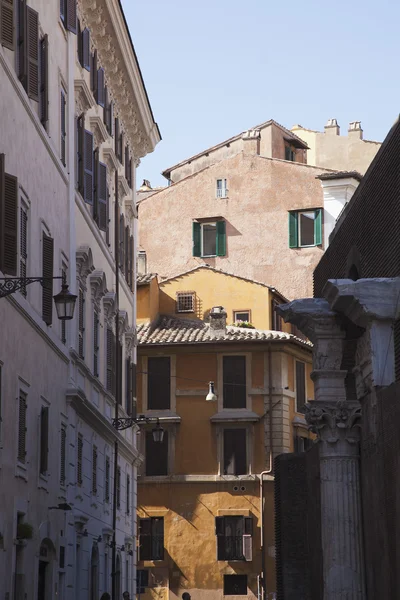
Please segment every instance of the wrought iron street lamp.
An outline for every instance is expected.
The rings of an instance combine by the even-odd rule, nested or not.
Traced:
[[[159,418],[153,417],[147,417],[141,414],[136,417],[118,417],[117,419],[113,419],[113,426],[118,430],[123,430],[131,427],[135,425],[135,424],[139,425],[155,423],[156,427],[152,429],[153,440],[158,443],[162,443],[164,436],[164,429],[160,426]]]
[[[13,294],[22,289],[25,289],[27,285],[38,281],[43,287],[47,281],[48,282],[57,279],[62,279],[62,288],[60,292],[53,297],[55,303],[58,319],[64,321],[71,320],[73,317],[77,296],[70,292],[64,276],[59,276],[55,277],[16,277],[0,278],[0,298],[2,298]]]

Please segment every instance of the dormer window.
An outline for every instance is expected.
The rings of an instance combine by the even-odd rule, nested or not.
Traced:
[[[285,144],[285,160],[295,162],[296,158],[296,148],[289,144]]]
[[[227,180],[225,179],[217,179],[216,193],[216,197],[219,198],[226,198],[227,196]]]

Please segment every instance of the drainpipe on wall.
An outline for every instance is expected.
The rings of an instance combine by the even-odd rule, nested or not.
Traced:
[[[269,469],[260,473],[260,504],[261,538],[261,552],[262,568],[261,572],[262,594],[262,598],[263,600],[267,598],[266,585],[265,560],[264,528],[264,507],[263,484],[263,479],[264,475],[272,474],[273,468],[273,437],[272,400],[272,361],[271,346],[269,343],[268,350],[268,383],[269,419],[269,433],[270,437],[269,452]]]

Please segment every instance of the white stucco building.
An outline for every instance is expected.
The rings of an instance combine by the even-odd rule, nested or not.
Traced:
[[[134,403],[135,351],[135,303],[134,290],[136,255],[135,171],[141,157],[152,151],[160,138],[119,0],[5,0],[0,7],[0,277],[66,277],[70,290],[78,296],[74,319],[64,324],[57,318],[52,296],[60,290],[60,280],[44,286],[35,282],[0,301],[0,580],[4,599],[38,600],[99,598],[103,592],[111,592],[112,519],[115,430],[112,423],[115,406],[115,356],[118,351],[122,366],[119,413],[128,416]],[[134,593],[136,553],[136,466],[140,460],[134,430],[128,429],[119,434],[116,537],[117,591]],[[119,300],[116,294],[116,263],[119,267]],[[115,257],[116,224],[121,242]],[[115,340],[116,314],[120,332],[118,345]]]

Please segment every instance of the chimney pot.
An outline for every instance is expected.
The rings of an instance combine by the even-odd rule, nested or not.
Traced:
[[[227,314],[225,310],[222,306],[216,306],[211,309],[210,314],[210,335],[215,338],[224,336],[226,332],[226,324]]]
[[[361,127],[361,122],[359,121],[349,122],[348,136],[352,138],[359,139],[363,139],[363,131]]]
[[[330,135],[340,135],[340,128],[337,122],[337,119],[333,118],[334,119],[328,119],[327,123],[324,128],[326,133]]]

